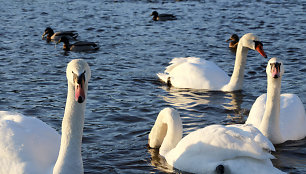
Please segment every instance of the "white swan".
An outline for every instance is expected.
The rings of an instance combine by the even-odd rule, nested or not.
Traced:
[[[83,173],[83,165],[81,153],[81,146],[83,130],[85,109],[86,102],[85,97],[87,95],[88,85],[88,81],[90,80],[91,72],[87,63],[84,60],[79,59],[73,60],[68,64],[66,72],[68,83],[68,91],[64,117],[62,124],[62,137],[52,128],[37,118],[29,117],[10,112],[2,111],[0,113],[0,174],[17,174],[15,173],[31,174],[54,173],[52,174],[67,173],[79,174]]]
[[[273,144],[279,144],[284,142],[288,140],[298,140],[304,138],[306,135],[306,120],[305,109],[300,99],[297,95],[293,94],[281,94],[281,81],[284,71],[284,66],[281,60],[275,58],[271,58],[268,63],[266,68],[267,78],[267,94],[263,94],[257,98],[252,107],[249,114],[246,124],[252,124],[260,130],[264,135],[270,139]]]
[[[183,58],[174,58],[166,69],[164,73],[158,73],[157,76],[164,82],[175,87],[180,88],[185,88],[202,89],[213,90],[230,91],[241,90],[242,88],[244,76],[244,70],[246,62],[248,50],[250,49],[257,50],[262,56],[267,57],[264,52],[262,43],[259,41],[258,37],[251,33],[247,33],[239,41],[236,53],[236,57],[234,69],[231,78],[220,68],[213,62],[198,58],[193,57]]]
[[[164,108],[159,114],[154,125],[151,130],[148,143],[151,148],[159,148],[159,154],[165,158],[168,164],[182,171],[196,173],[239,173],[243,174],[248,173],[284,173],[276,168],[274,168],[270,159],[275,158],[268,152],[275,150],[273,145],[266,137],[262,135],[258,129],[250,125],[231,125],[227,126],[219,125],[212,125],[192,132],[182,139],[182,123],[178,112],[171,108]]]

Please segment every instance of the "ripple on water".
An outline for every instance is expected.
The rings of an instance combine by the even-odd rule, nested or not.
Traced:
[[[259,95],[266,92],[266,77],[265,70],[267,59],[263,59],[257,52],[249,50],[243,89],[242,92],[229,93],[169,88],[158,81],[156,73],[162,72],[172,58],[194,56],[213,61],[230,75],[232,73],[235,55],[228,49],[228,45],[225,41],[231,34],[236,33],[241,36],[245,33],[252,32],[257,34],[263,43],[265,51],[269,57],[277,56],[286,62],[286,73],[282,82],[282,92],[298,93],[305,106],[305,88],[306,78],[303,77],[305,61],[305,9],[302,2],[296,1],[292,2],[262,1],[253,2],[239,1],[175,1],[171,2],[163,1],[66,1],[51,0],[47,2],[17,2],[3,1],[0,8],[2,15],[0,38],[0,76],[1,80],[0,97],[0,109],[17,111],[23,114],[38,117],[60,132],[67,91],[65,72],[66,65],[71,59],[80,58],[86,59],[91,67],[92,75],[89,88],[82,151],[85,173],[171,173],[178,172],[167,165],[164,159],[158,155],[158,151],[146,148],[148,134],[160,110],[166,107],[176,108],[180,113],[183,121],[184,135],[195,130],[211,124],[225,124],[244,123],[252,104]],[[81,40],[95,41],[101,46],[100,50],[94,53],[67,53],[62,50],[62,46],[55,46],[40,39],[46,26],[51,26],[55,31],[66,30],[77,30]],[[306,147],[304,140],[277,145],[273,165],[287,172],[296,173],[305,173]],[[159,22],[152,21],[150,15],[154,9],[164,13],[173,13],[179,18],[175,21]]]

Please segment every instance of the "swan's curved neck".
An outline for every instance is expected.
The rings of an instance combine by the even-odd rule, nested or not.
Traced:
[[[182,125],[181,121],[180,116],[175,114],[161,111],[150,133],[149,137],[150,141],[154,141],[153,146],[156,147],[160,146],[159,153],[159,154],[163,156],[176,146],[178,143],[182,138]]]
[[[268,81],[267,91],[267,95],[266,106],[262,121],[260,125],[259,129],[273,144],[277,144],[282,142],[281,138],[282,139],[281,135],[279,122],[280,112],[280,101],[281,81],[281,77],[274,79],[272,77],[268,77],[267,81]]]
[[[74,90],[74,86],[68,82],[68,91],[66,104],[64,117],[62,123],[62,132],[60,149],[59,153],[58,158],[55,165],[53,170],[53,174],[64,173],[78,173],[81,171],[83,174],[83,165],[81,153],[81,148],[83,131],[84,119],[86,100],[82,103],[75,102]]]
[[[247,56],[249,48],[245,47],[243,47],[242,42],[243,41],[239,41],[237,48],[236,55],[235,64],[234,68],[230,81],[226,86],[225,90],[231,91],[240,90],[242,89],[244,77],[244,72]]]

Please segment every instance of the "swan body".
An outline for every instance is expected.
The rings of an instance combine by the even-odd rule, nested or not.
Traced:
[[[251,109],[246,123],[251,124],[258,128],[261,132],[271,140],[273,144],[279,144],[284,142],[288,140],[296,140],[303,139],[306,135],[306,118],[305,109],[302,102],[298,96],[294,94],[284,93],[286,94],[280,94],[281,86],[281,81],[284,71],[284,66],[281,60],[273,58],[269,60],[266,70],[268,86],[267,87],[267,93],[262,95],[257,98],[253,105]]]
[[[84,173],[81,152],[81,146],[83,130],[87,90],[91,74],[89,66],[84,60],[78,59],[71,61],[67,67],[68,92],[64,116],[62,124],[62,137],[55,130],[45,123],[36,118],[24,116],[16,113],[4,111],[0,111],[0,174],[14,174],[18,173],[29,174],[41,174],[43,173],[52,174],[68,173],[79,174]]]
[[[160,112],[152,129],[149,135],[149,146],[152,148],[159,148],[159,154],[165,158],[168,164],[182,171],[194,173],[277,173],[282,173],[281,171],[273,167],[270,159],[274,158],[269,152],[275,150],[273,145],[266,137],[262,135],[258,129],[250,125],[231,125],[227,126],[219,125],[211,125],[193,132],[182,138],[182,123],[178,112],[171,108],[165,108]]]
[[[177,19],[176,16],[175,16],[172,14],[159,14],[157,11],[153,11],[151,15],[152,16],[154,17],[152,19],[155,21],[164,21],[171,20],[175,20]]]
[[[182,58],[174,58],[166,69],[164,73],[158,73],[157,76],[164,82],[172,86],[179,88],[183,88],[204,89],[215,91],[232,91],[241,90],[242,88],[244,76],[244,70],[246,62],[248,50],[250,49],[257,50],[263,57],[267,57],[263,50],[262,45],[257,36],[251,33],[247,33],[240,40],[237,47],[235,65],[233,73],[231,77],[230,77],[220,68],[213,62],[197,58],[192,57]]]
[[[60,144],[60,136],[55,130],[45,123],[38,119],[33,117],[27,117],[17,113],[4,111],[0,111],[0,174],[16,174],[20,173],[31,174],[36,174],[47,173],[46,171],[52,172],[52,168],[51,166],[55,164],[59,150]]]
[[[49,27],[47,27],[44,32],[42,36],[43,40],[46,36],[47,41],[53,41],[57,42],[62,36],[64,36],[71,40],[76,40],[77,36],[78,38],[78,33],[75,31],[74,30],[70,31],[62,31],[54,33],[53,29]]]
[[[66,51],[73,51],[77,52],[86,51],[94,51],[99,49],[99,47],[96,43],[92,42],[80,41],[73,44],[71,44],[69,43],[69,39],[67,37],[63,36],[57,43],[57,44],[61,42],[63,42],[64,43],[63,48]]]

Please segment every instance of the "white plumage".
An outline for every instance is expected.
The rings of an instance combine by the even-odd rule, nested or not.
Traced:
[[[266,70],[268,82],[267,93],[260,96],[256,99],[251,109],[246,123],[252,124],[256,127],[275,144],[283,143],[288,140],[298,140],[304,138],[306,135],[306,117],[304,105],[300,99],[297,95],[288,93],[282,94],[280,93],[281,89],[281,82],[282,76],[284,72],[284,67],[283,62],[276,58],[272,58],[268,63]],[[279,63],[279,70],[274,64]]]
[[[218,167],[223,165],[225,173],[283,173],[279,170],[274,168],[270,160],[274,158],[269,152],[275,150],[271,142],[254,127],[250,125],[231,125],[227,126],[219,125],[211,125],[193,132],[182,138],[182,126],[179,113],[173,109],[169,108],[165,108],[160,112],[152,129],[149,135],[149,146],[153,148],[160,148],[158,153],[165,158],[168,164],[182,171],[196,173],[215,173]]]
[[[79,174],[84,173],[81,152],[81,148],[84,120],[85,107],[86,103],[85,98],[87,94],[88,84],[91,74],[88,64],[83,59],[72,60],[68,65],[66,71],[68,83],[68,91],[64,117],[62,125],[62,137],[51,127],[37,118],[24,116],[16,113],[4,111],[0,111],[0,174],[51,174],[68,173]]]
[[[174,58],[170,63],[170,64],[163,73],[158,73],[157,76],[164,82],[170,84],[175,87],[180,88],[185,88],[202,89],[222,91],[230,91],[241,90],[242,88],[244,76],[244,70],[246,62],[248,50],[250,49],[257,50],[262,56],[266,57],[262,47],[262,43],[259,41],[258,37],[251,33],[246,34],[240,39],[237,50],[236,55],[235,65],[233,73],[231,77],[228,76],[227,73],[220,68],[213,62],[198,58],[193,57],[181,58]]]

